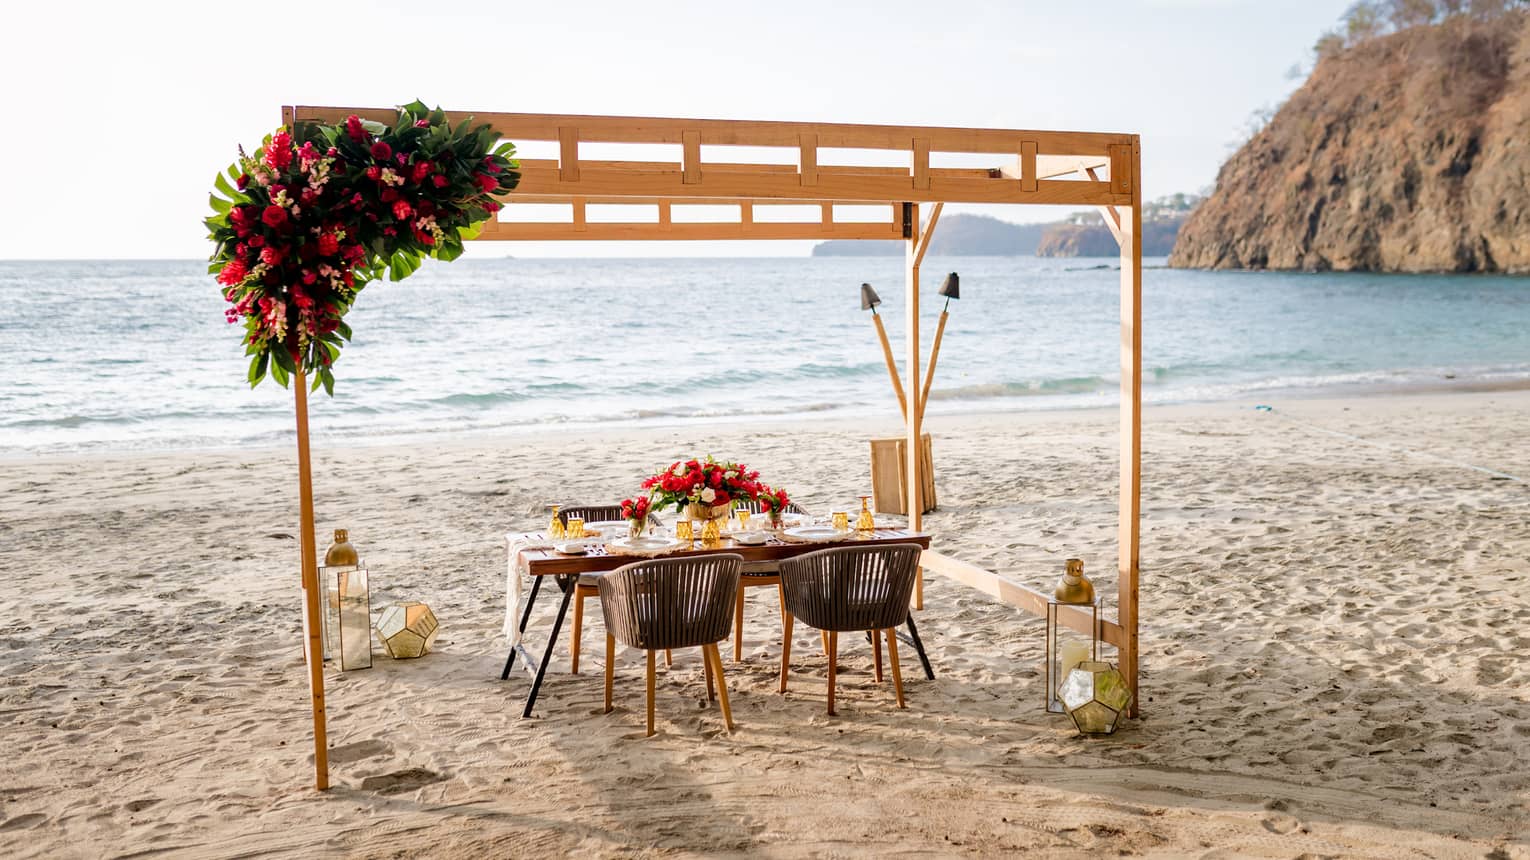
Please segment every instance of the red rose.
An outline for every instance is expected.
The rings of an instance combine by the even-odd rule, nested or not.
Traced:
[[[320,235],[318,242],[318,249],[320,254],[326,256],[332,256],[338,252],[339,244],[339,239],[332,233],[324,233]]]
[[[306,269],[302,270],[301,278],[304,285],[311,285],[315,283],[317,279],[317,277],[313,271]]]
[[[413,182],[418,183],[422,182],[430,173],[432,166],[429,161],[422,161],[413,165],[411,173],[411,178]]]
[[[380,196],[381,201],[385,203],[391,203],[399,199],[399,194],[393,187],[388,187],[383,190]]]
[[[370,149],[372,157],[380,161],[384,161],[392,157],[393,152],[390,146],[386,142],[380,141],[373,143]]]
[[[348,135],[353,140],[359,142],[364,142],[367,134],[358,116],[352,115],[347,117],[345,122]]]
[[[248,242],[249,247],[254,248],[260,248],[265,244],[265,240],[263,236],[257,234],[251,237]]]
[[[413,210],[409,203],[403,200],[398,200],[393,203],[392,211],[395,219],[402,221],[410,217],[413,212]]]
[[[279,229],[287,223],[288,217],[286,210],[279,206],[273,205],[267,205],[262,213],[262,221],[269,227],[273,229]]]
[[[267,246],[261,252],[260,258],[262,262],[269,266],[276,266],[280,264],[283,256],[280,250],[271,246]]]
[[[432,182],[436,188],[443,188],[447,186],[448,180],[446,176],[441,174],[437,174],[432,177]]]
[[[365,171],[366,178],[376,181],[381,179],[381,168],[375,165],[368,167]]]
[[[491,214],[499,211],[503,207],[497,201],[489,201],[484,204],[484,208]]]
[[[484,174],[475,174],[475,179],[482,190],[486,193],[494,191],[498,186],[498,180],[491,176]]]
[[[246,189],[249,181],[249,176],[246,174],[241,174],[236,181],[236,187],[240,190]]]
[[[494,163],[492,156],[486,156],[483,160],[482,165],[485,171],[492,174],[496,174],[500,172],[500,168]]]

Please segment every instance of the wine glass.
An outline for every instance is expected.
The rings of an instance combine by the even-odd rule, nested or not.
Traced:
[[[560,540],[564,538],[566,533],[564,522],[559,516],[560,509],[560,505],[554,504],[549,506],[551,510],[551,516],[548,528],[548,537],[552,540]]]
[[[861,509],[858,518],[856,527],[858,531],[869,532],[874,531],[876,527],[875,520],[869,508],[869,501],[871,496],[862,494],[859,498],[861,502]]]

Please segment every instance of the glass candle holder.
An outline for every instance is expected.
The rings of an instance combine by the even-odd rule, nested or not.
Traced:
[[[565,538],[569,540],[577,540],[584,537],[584,520],[579,517],[568,517],[565,527]]]
[[[838,531],[849,531],[849,525],[848,512],[844,511],[833,511],[831,514],[831,523],[833,528]]]
[[[692,522],[687,519],[681,519],[676,522],[676,535],[677,539],[688,542],[694,540],[694,532]]]
[[[863,495],[859,497],[861,504],[861,509],[857,521],[857,530],[868,532],[874,531],[876,527],[874,518],[869,508],[869,501],[872,496]]]
[[[551,513],[551,517],[548,528],[548,537],[552,540],[559,540],[564,538],[565,534],[565,527],[563,521],[559,516],[560,509],[560,505],[550,505]]]

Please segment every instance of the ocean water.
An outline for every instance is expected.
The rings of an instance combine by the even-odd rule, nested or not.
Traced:
[[[858,309],[858,286],[869,280],[886,300],[881,310],[901,362],[904,318],[901,258],[588,260],[468,259],[428,267],[404,282],[369,285],[349,318],[357,336],[336,366],[336,396],[312,398],[315,437],[378,441],[602,422],[748,421],[762,416],[895,414],[896,407],[869,314]],[[291,393],[268,381],[251,391],[237,327],[224,323],[219,291],[199,261],[0,262],[0,456],[276,444],[292,438]],[[1149,402],[1243,399],[1354,386],[1379,387],[1530,380],[1530,278],[1343,274],[1213,273],[1150,268],[1144,275],[1144,395]],[[952,306],[929,408],[931,413],[1100,406],[1117,403],[1118,273],[1112,260],[974,257],[925,260],[922,326],[926,355],[942,302],[935,293],[946,271],[960,271],[963,297]]]

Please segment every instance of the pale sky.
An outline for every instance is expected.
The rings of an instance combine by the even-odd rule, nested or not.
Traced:
[[[557,2],[488,3],[146,2],[25,3],[7,7],[0,75],[10,112],[0,147],[0,259],[111,258],[205,258],[210,251],[201,223],[213,175],[279,124],[281,104],[393,106],[416,98],[454,110],[611,114],[1107,131],[1141,134],[1146,197],[1208,187],[1252,111],[1282,99],[1297,83],[1286,74],[1293,64],[1310,65],[1310,47],[1351,0],[1122,0],[1086,3],[925,0],[921,2]],[[717,243],[479,243],[469,254],[533,256],[803,255],[812,242]],[[1039,207],[969,208],[1015,221],[1052,220],[1066,211]]]

